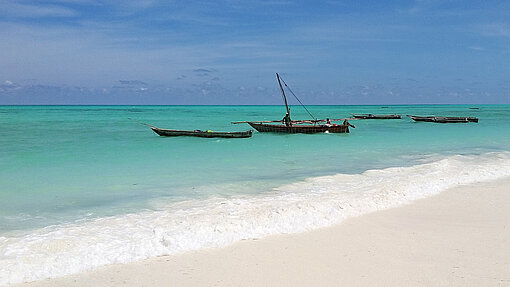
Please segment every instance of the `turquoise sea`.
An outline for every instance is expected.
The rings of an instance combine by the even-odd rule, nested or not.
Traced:
[[[222,246],[241,239],[307,230],[336,223],[347,217],[391,206],[438,192],[451,186],[510,175],[510,105],[475,105],[437,105],[400,105],[393,106],[308,106],[309,110],[318,118],[345,118],[354,113],[455,116],[476,116],[480,123],[439,124],[414,122],[407,117],[397,120],[352,120],[355,126],[349,134],[276,134],[255,132],[251,139],[214,139],[186,137],[171,138],[159,137],[141,122],[172,129],[227,131],[249,130],[248,124],[232,125],[232,121],[280,120],[286,112],[282,106],[0,106],[0,285],[80,272],[104,264],[128,262],[144,258],[206,247]],[[303,109],[293,107],[293,119],[310,119]],[[46,259],[42,261],[34,259],[36,255]]]

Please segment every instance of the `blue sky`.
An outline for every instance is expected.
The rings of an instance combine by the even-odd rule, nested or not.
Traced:
[[[235,1],[119,1],[60,0],[50,1],[22,1],[0,0],[0,104],[282,104],[274,72],[279,72],[305,104],[339,104],[510,103],[510,1],[439,1],[432,0],[410,1]]]

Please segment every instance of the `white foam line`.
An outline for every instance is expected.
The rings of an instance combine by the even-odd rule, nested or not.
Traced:
[[[162,210],[97,219],[92,221],[48,227],[22,237],[0,237],[0,285],[24,282],[82,272],[103,265],[117,263],[126,263],[146,258],[204,248],[224,246],[243,239],[252,239],[274,234],[295,233],[336,224],[346,218],[396,206],[429,196],[458,185],[490,180],[510,175],[510,152],[501,152],[472,156],[452,156],[435,162],[407,167],[397,167],[378,170],[370,170],[360,174],[349,175],[345,174],[311,178],[304,181],[283,186],[257,196],[245,196],[181,202],[167,206]]]

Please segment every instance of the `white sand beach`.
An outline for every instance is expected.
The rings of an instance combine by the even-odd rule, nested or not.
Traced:
[[[510,286],[510,177],[501,180],[457,187],[432,197],[415,201],[409,205],[368,214],[347,220],[336,226],[299,234],[273,236],[257,240],[246,240],[224,248],[195,251],[175,256],[164,256],[129,264],[105,266],[86,273],[22,284],[20,286],[251,286]]]

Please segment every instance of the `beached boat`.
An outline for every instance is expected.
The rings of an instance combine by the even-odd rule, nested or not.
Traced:
[[[152,126],[151,125],[151,129],[157,134],[161,136],[171,137],[182,136],[192,136],[196,137],[215,138],[219,137],[220,138],[247,138],[252,136],[253,130],[244,131],[240,132],[217,132],[208,130],[206,131],[197,130],[191,131],[182,130],[162,129]]]
[[[317,133],[349,133],[349,127],[356,127],[348,122],[347,119],[316,119],[301,102],[279,75],[280,74],[276,73],[277,79],[283,96],[286,109],[286,114],[282,120],[266,121],[252,121],[232,122],[232,124],[248,123],[252,127],[259,132],[290,133],[304,133],[308,134]],[[305,109],[312,118],[312,120],[291,120],[291,112],[287,100],[284,88],[283,89],[282,81],[285,86]],[[336,121],[342,121],[342,124],[333,124],[331,123]]]
[[[385,114],[381,115],[373,114],[352,114],[353,117],[357,119],[401,119],[401,115],[395,114]]]
[[[409,117],[415,121],[427,122],[448,123],[461,123],[474,122],[478,122],[478,118],[474,117],[444,117],[432,116],[428,116],[422,117],[424,116],[418,116],[408,115],[408,117]]]

